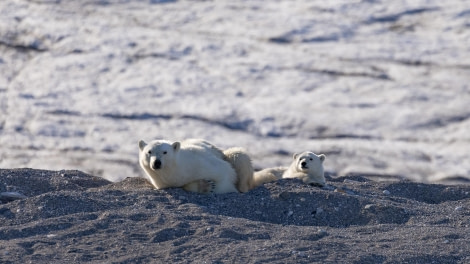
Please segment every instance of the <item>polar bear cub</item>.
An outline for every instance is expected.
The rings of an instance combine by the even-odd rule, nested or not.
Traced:
[[[147,175],[154,186],[158,189],[173,187],[182,187],[186,190],[195,192],[204,193],[215,192],[213,193],[243,192],[248,191],[252,185],[253,175],[253,169],[250,158],[242,148],[233,148],[223,151],[206,141],[199,139],[189,139],[181,142],[172,142],[164,140],[155,140],[147,143],[142,140],[139,141],[139,161],[140,165]]]
[[[286,167],[270,168],[259,171],[254,174],[253,187],[256,187],[262,184],[284,178],[296,178],[300,179],[307,184],[324,186],[326,183],[324,175],[324,170],[323,163],[326,157],[324,154],[316,155],[314,152],[306,151],[301,153],[293,155],[293,160],[290,167]]]

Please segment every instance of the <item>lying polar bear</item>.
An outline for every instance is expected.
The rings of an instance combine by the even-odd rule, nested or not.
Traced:
[[[324,170],[323,163],[326,157],[324,154],[316,155],[314,152],[306,151],[299,154],[294,154],[292,164],[288,167],[268,168],[254,173],[253,182],[253,188],[262,184],[284,178],[296,178],[301,179],[305,184],[324,186],[326,183],[324,175]]]
[[[140,165],[147,175],[154,186],[158,189],[173,187],[181,187],[188,191],[203,193],[215,192],[213,193],[245,192],[251,189],[253,178],[253,169],[250,157],[242,148],[231,148],[223,151],[206,141],[199,139],[189,139],[181,142],[172,142],[164,140],[155,140],[147,143],[142,140],[139,141],[139,161]]]

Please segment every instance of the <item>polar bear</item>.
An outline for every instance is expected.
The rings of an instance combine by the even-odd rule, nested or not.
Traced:
[[[213,193],[245,192],[249,190],[252,185],[253,177],[253,169],[250,157],[242,148],[231,148],[223,151],[207,141],[199,139],[189,139],[181,142],[172,142],[165,140],[155,140],[148,143],[142,140],[139,141],[139,161],[140,165],[147,175],[154,186],[158,189],[173,187],[182,187],[188,191],[203,193],[215,192]]]
[[[305,184],[324,186],[326,183],[324,175],[324,170],[323,163],[326,157],[324,154],[316,155],[314,152],[306,151],[301,153],[293,155],[293,160],[290,167],[281,167],[265,169],[254,173],[253,188],[265,183],[277,180],[283,178],[300,178]]]

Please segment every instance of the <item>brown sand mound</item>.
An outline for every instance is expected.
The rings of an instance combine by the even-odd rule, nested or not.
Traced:
[[[349,177],[329,178],[329,186],[322,188],[307,186],[296,180],[284,180],[268,184],[246,193],[200,195],[179,189],[153,190],[146,180],[132,177],[116,184],[78,171],[47,171],[27,169],[0,170],[0,263],[81,263],[85,262],[104,263],[369,263],[470,263],[470,186],[451,186],[404,182],[374,182],[361,177]]]

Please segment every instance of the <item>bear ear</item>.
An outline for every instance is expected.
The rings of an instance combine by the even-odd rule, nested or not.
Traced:
[[[326,158],[327,157],[323,154],[318,155],[318,156],[320,159],[322,163]]]
[[[175,142],[172,144],[172,148],[173,146],[174,151],[178,151],[180,148],[180,142]]]
[[[138,145],[139,145],[139,149],[142,151],[147,144],[147,143],[142,140],[139,140]]]
[[[299,153],[294,153],[293,155],[293,159],[296,160],[299,155]]]

